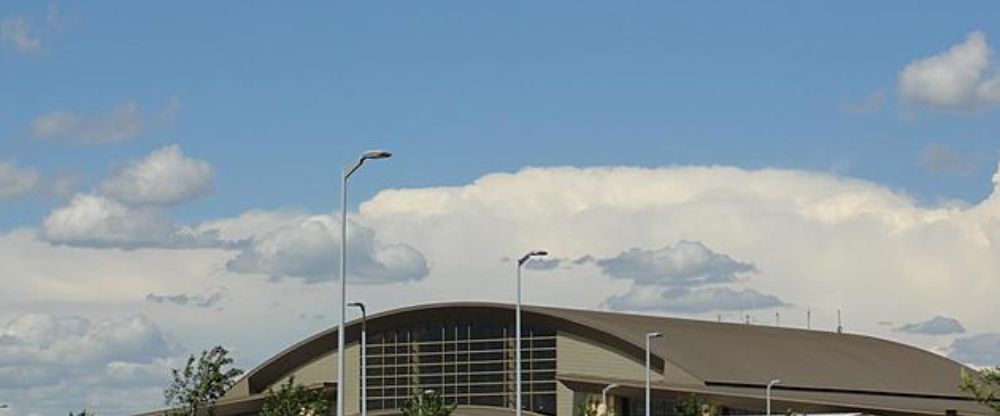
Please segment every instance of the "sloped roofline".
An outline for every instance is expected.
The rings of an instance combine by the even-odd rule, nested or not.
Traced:
[[[338,327],[334,326],[311,336],[283,350],[245,374],[236,384],[235,388],[245,386],[247,393],[252,394],[262,391],[292,371],[335,349]],[[619,350],[634,358],[642,360],[645,352],[643,343],[634,341],[634,337],[610,325],[598,325],[592,322],[582,322],[574,317],[574,312],[585,312],[580,310],[530,306],[521,306],[524,320],[538,324],[548,324],[562,331],[601,342]],[[507,312],[514,314],[514,304],[483,302],[449,302],[415,305],[381,312],[367,316],[367,326],[369,333],[393,328],[413,322],[452,317],[457,310],[478,311],[497,316]],[[354,342],[360,337],[360,318],[346,323],[345,338],[347,344]],[[651,366],[662,371],[664,363],[663,358],[654,352],[651,356]]]

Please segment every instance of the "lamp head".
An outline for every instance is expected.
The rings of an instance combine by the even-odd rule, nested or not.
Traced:
[[[393,153],[383,150],[373,150],[365,152],[362,156],[362,160],[375,159],[383,159],[391,157]]]
[[[650,332],[652,333],[647,333],[647,338],[660,338],[664,335],[662,333],[658,332]]]
[[[517,261],[520,266],[533,257],[543,256],[547,256],[549,252],[542,250],[535,250],[526,254]]]

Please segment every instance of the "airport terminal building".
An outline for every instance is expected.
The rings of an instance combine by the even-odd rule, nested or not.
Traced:
[[[524,307],[522,316],[523,400],[526,411],[541,415],[573,416],[575,407],[611,384],[619,385],[609,390],[609,405],[619,416],[644,416],[645,338],[650,331],[664,334],[651,347],[652,387],[652,416],[673,415],[673,405],[680,396],[693,393],[722,408],[723,414],[764,414],[766,383],[775,378],[783,381],[772,389],[773,409],[780,415],[788,409],[801,413],[855,412],[884,415],[991,415],[958,388],[961,364],[926,351],[877,338],[831,332],[544,307]],[[432,389],[457,406],[456,415],[510,414],[514,406],[514,308],[510,304],[457,303],[416,306],[382,313],[367,318],[367,407],[369,414],[394,414],[414,392]],[[337,329],[333,328],[301,341],[248,372],[214,407],[215,416],[256,414],[268,390],[292,376],[299,382],[335,397]],[[361,320],[351,322],[346,329],[345,409],[348,416],[360,413]]]

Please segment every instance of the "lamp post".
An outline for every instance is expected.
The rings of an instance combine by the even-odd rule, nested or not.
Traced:
[[[515,372],[516,416],[522,416],[522,387],[521,328],[521,269],[523,265],[533,257],[545,256],[549,254],[542,250],[536,250],[528,253],[518,259],[517,264],[516,293],[516,315],[515,319],[516,323],[515,334]]]
[[[601,402],[605,409],[604,414],[607,415],[609,407],[607,401],[607,395],[610,390],[620,386],[616,383],[612,383],[602,389],[602,402]]]
[[[781,383],[781,379],[774,379],[770,380],[766,387],[766,414],[771,416],[771,390],[774,385]]]
[[[338,331],[337,387],[336,385],[337,416],[344,416],[344,389],[345,336],[346,290],[347,230],[347,186],[349,177],[355,172],[368,160],[383,159],[391,157],[392,153],[382,150],[366,151],[351,168],[344,167],[341,184],[341,224],[340,277],[340,315]]]
[[[650,350],[651,340],[654,338],[658,338],[662,337],[662,333],[656,332],[651,332],[646,334],[645,357],[645,412],[644,416],[651,416],[651,382],[650,369],[651,365],[650,360],[651,355]]]
[[[362,315],[361,333],[360,337],[361,351],[361,380],[360,384],[361,388],[361,407],[361,416],[367,416],[367,369],[366,356],[367,352],[366,347],[366,320],[367,320],[365,303],[361,302],[351,302],[347,306],[359,308]]]

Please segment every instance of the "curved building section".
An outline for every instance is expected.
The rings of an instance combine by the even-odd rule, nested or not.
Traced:
[[[672,415],[672,406],[681,395],[697,394],[724,409],[724,414],[763,414],[764,389],[769,379],[783,380],[771,393],[775,409],[814,413],[855,411],[876,414],[990,414],[957,388],[961,364],[922,350],[873,337],[816,331],[544,307],[523,308],[522,358],[524,410],[541,415],[572,415],[578,405],[599,396],[605,385],[618,384],[609,394],[608,406],[621,416],[644,416],[645,333],[663,332],[664,336],[652,344],[652,416]],[[458,406],[458,414],[510,413],[515,404],[513,305],[480,303],[430,304],[372,315],[366,322],[367,409],[374,414],[395,413],[414,392],[433,389]],[[294,376],[297,383],[324,390],[333,397],[337,368],[335,327],[295,344],[246,374],[217,405],[216,415],[254,414],[267,390]],[[345,408],[350,415],[361,411],[361,321],[353,321],[346,328]]]

